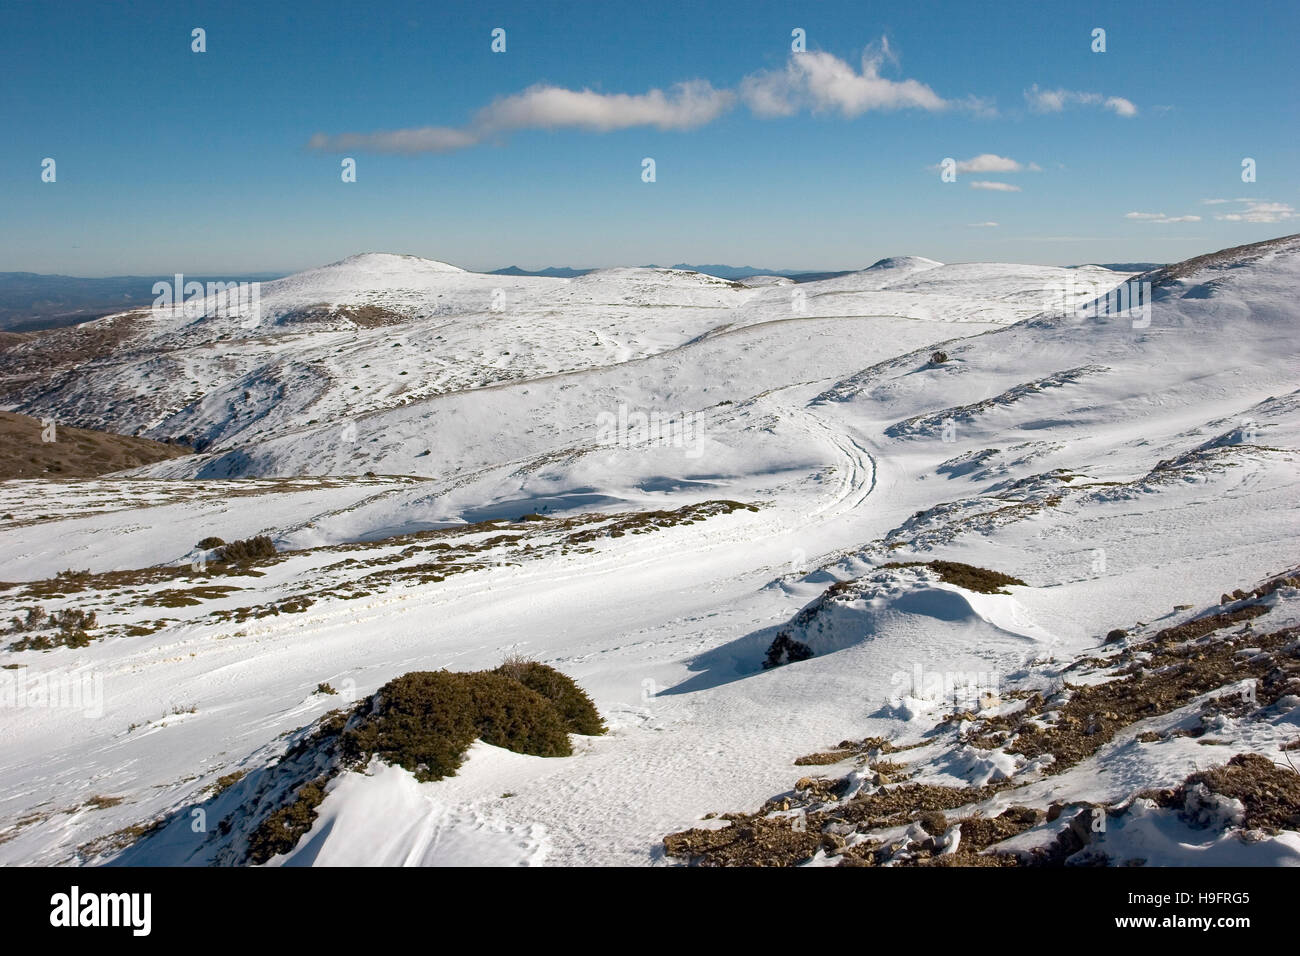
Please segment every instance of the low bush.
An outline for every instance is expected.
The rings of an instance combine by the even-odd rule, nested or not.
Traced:
[[[13,617],[8,633],[22,633],[27,635],[7,646],[10,651],[35,650],[49,650],[59,646],[79,648],[89,645],[91,638],[87,631],[97,626],[97,616],[95,612],[72,608],[61,609],[49,614],[38,606],[27,609],[24,618]]]
[[[1008,585],[1025,585],[1024,581],[1003,573],[958,562],[940,561],[926,562],[906,562],[886,564],[882,567],[910,567],[925,566],[936,572],[944,582],[979,593],[998,594],[1009,593],[1003,590]]]
[[[310,829],[316,818],[316,809],[325,797],[324,779],[303,784],[291,802],[270,814],[250,835],[248,848],[249,858],[253,864],[261,865],[277,855],[291,851]]]
[[[566,756],[572,753],[564,721],[549,699],[509,677],[491,672],[458,672],[440,671],[407,673],[383,686],[369,701],[359,720],[345,731],[341,739],[344,759],[353,764],[365,763],[372,755],[412,772],[421,781],[438,780],[457,771],[466,751],[475,738],[516,752],[542,756]]]
[[[313,826],[331,781],[341,773],[364,770],[373,758],[404,768],[424,783],[455,774],[475,739],[521,753],[552,758],[572,754],[568,732],[596,733],[605,731],[591,701],[570,679],[544,664],[515,658],[493,671],[461,672],[414,672],[395,678],[355,706],[330,712],[301,734],[275,765],[256,772],[261,781],[248,788],[248,798],[218,825],[218,834],[228,836],[237,825],[249,835],[245,847],[234,851],[228,862],[260,864],[292,850]],[[238,770],[217,780],[214,798],[244,779]],[[322,683],[317,692],[329,693],[329,685]]]
[[[264,535],[259,535],[252,538],[234,541],[219,548],[214,557],[217,563],[240,563],[266,557],[272,557],[278,554],[271,539]]]
[[[510,657],[493,672],[513,679],[546,698],[555,707],[569,732],[585,735],[602,735],[607,730],[593,702],[574,680],[556,669],[547,665],[520,657]]]

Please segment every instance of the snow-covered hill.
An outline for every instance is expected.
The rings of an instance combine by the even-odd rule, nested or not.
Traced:
[[[391,254],[365,254],[260,285],[255,304],[217,293],[179,306],[127,313],[57,332],[0,354],[0,385],[12,410],[73,425],[179,441],[204,449],[236,448],[292,433],[304,427],[411,405],[436,396],[616,365],[667,353],[709,333],[790,318],[877,315],[936,321],[1007,323],[1041,311],[1077,273],[1081,290],[1087,278],[1113,286],[1122,276],[1092,267],[1074,271],[1039,267],[950,266],[912,257],[882,261],[859,273],[799,286],[746,284],[674,269],[605,269],[570,279],[473,274],[441,262]]]
[[[21,411],[211,441],[204,453],[45,493],[29,482],[0,485],[5,614],[95,612],[94,625],[55,631],[19,620],[0,655],[32,675],[99,674],[104,692],[93,720],[77,707],[3,709],[0,862],[105,862],[134,842],[126,862],[194,862],[227,857],[220,830],[187,831],[190,812],[233,813],[268,770],[304,726],[410,670],[482,670],[520,653],[565,671],[591,693],[611,733],[576,740],[572,757],[533,757],[475,743],[458,775],[428,784],[382,764],[332,777],[304,841],[273,863],[648,863],[711,858],[705,814],[763,808],[769,826],[790,829],[795,810],[829,827],[828,800],[893,800],[881,745],[845,747],[823,783],[796,789],[794,759],[845,741],[894,740],[913,783],[952,788],[1015,787],[1015,800],[1115,804],[1243,752],[1270,756],[1299,735],[1300,701],[1275,680],[1262,707],[1215,722],[1212,748],[1178,732],[1215,687],[1198,685],[1142,726],[1112,721],[1106,747],[1016,748],[1013,712],[1036,691],[1046,704],[1023,718],[1048,733],[1072,712],[1062,681],[1174,652],[1195,631],[1196,651],[1254,672],[1246,623],[1287,680],[1296,614],[1300,495],[1300,236],[1199,258],[1151,273],[1150,309],[1117,315],[1104,298],[1128,273],[900,258],[818,283],[734,282],[674,270],[610,269],[571,279],[486,277],[407,257],[361,256],[265,286],[262,329],[217,317],[118,318],[61,334],[99,337],[100,357],[76,359],[74,337],[52,340],[58,371],[20,386]],[[1240,842],[1249,802],[1204,837],[1232,862],[1284,862],[1300,853],[1293,834]],[[1137,859],[1133,841],[1217,801],[1198,790],[1193,800],[1116,811],[1115,856]],[[978,738],[961,739],[925,681],[983,674]],[[925,842],[904,815],[896,831],[857,829],[784,862],[844,863],[843,847]],[[280,552],[245,565],[215,563],[211,535],[231,541],[265,534]],[[1003,813],[1002,791],[962,792],[953,810]],[[1027,852],[1059,835],[1037,817],[1014,832]],[[12,385],[39,353],[23,352],[4,367]],[[171,821],[152,838],[130,828]]]

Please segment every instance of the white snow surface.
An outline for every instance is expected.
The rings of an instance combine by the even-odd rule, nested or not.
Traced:
[[[289,735],[339,704],[315,688],[324,681],[364,696],[409,670],[490,668],[517,652],[560,668],[590,692],[611,731],[576,741],[572,758],[532,758],[476,743],[458,775],[428,784],[382,764],[335,779],[310,833],[275,865],[461,865],[664,864],[662,836],[700,823],[704,813],[755,809],[801,774],[791,761],[847,738],[914,736],[935,718],[932,702],[900,674],[995,674],[1002,685],[1034,678],[1036,662],[1091,653],[1109,629],[1176,620],[1296,564],[1300,524],[1300,239],[1237,262],[1206,266],[1158,287],[1148,326],[1112,315],[1082,319],[1048,307],[1066,280],[1103,294],[1127,274],[1008,264],[944,264],[908,256],[820,283],[734,282],[675,270],[614,269],[569,280],[480,275],[415,257],[367,254],[264,285],[261,325],[167,313],[140,324],[118,354],[64,370],[16,409],[77,424],[210,441],[206,452],[89,482],[0,483],[0,581],[40,581],[68,569],[107,572],[190,562],[202,537],[269,535],[280,549],[304,549],[257,576],[212,579],[242,591],[179,607],[137,600],[100,605],[100,626],[151,625],[75,648],[0,652],[24,679],[87,675],[102,682],[102,707],[0,706],[0,864],[109,862],[115,831],[204,804],[217,777],[270,765]],[[333,547],[365,561],[398,561],[402,546],[383,539],[442,527],[478,543],[492,534],[472,523],[539,512],[554,519],[674,508],[722,498],[758,507],[566,550],[541,535],[442,581],[374,587],[361,597],[319,595],[305,611],[237,620],[209,613],[276,601],[353,573],[330,564]],[[1164,812],[1147,808],[1104,838],[1117,853],[1176,863],[1296,862],[1295,839],[1188,845]],[[1114,746],[1052,781],[1078,799],[1116,800],[1182,779],[1208,757],[1193,741],[1164,748],[1156,766]],[[918,569],[880,569],[881,564],[939,558],[995,569],[1025,581],[1005,595],[974,594]],[[934,781],[975,783],[1035,770],[1001,753],[970,749],[935,760]],[[801,626],[815,656],[765,671],[762,657],[777,632]],[[612,439],[602,425],[643,414],[689,425],[666,440],[633,429]],[[857,581],[810,634],[799,617],[833,582]],[[1300,725],[1280,719],[1270,737],[1241,735],[1239,749],[1271,752]],[[387,324],[366,327],[345,309],[382,308]],[[174,842],[159,844],[157,863],[185,857]],[[24,609],[9,588],[3,618]],[[91,598],[72,595],[48,606],[79,607]],[[281,320],[323,306],[301,323]]]

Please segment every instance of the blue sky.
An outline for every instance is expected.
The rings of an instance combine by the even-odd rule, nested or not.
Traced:
[[[779,269],[855,269],[887,255],[923,255],[946,261],[1166,261],[1300,230],[1300,98],[1295,63],[1300,3],[995,3],[581,3],[70,3],[6,0],[1,10],[0,270],[92,275],[292,271],[367,251],[405,252],[481,270],[504,266],[724,263]],[[961,162],[955,182],[942,183],[938,163],[947,156]],[[357,182],[341,182],[342,158],[357,160]],[[207,53],[190,51],[194,27],[206,30]],[[792,29],[806,30],[806,53],[791,53]],[[506,53],[490,51],[495,27],[506,29]],[[56,159],[57,181],[40,181],[45,157]],[[656,182],[641,181],[644,157],[656,160]],[[1256,182],[1241,181],[1244,157],[1256,160]],[[1106,53],[1090,50],[1096,27],[1106,29]]]

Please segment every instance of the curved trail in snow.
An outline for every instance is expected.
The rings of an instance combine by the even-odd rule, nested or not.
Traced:
[[[455,607],[498,594],[500,588],[544,585],[549,581],[568,585],[681,562],[685,550],[695,559],[726,548],[750,548],[766,540],[798,535],[802,541],[815,528],[858,510],[876,488],[877,464],[863,444],[846,431],[839,431],[806,405],[773,403],[771,397],[796,386],[783,386],[759,397],[762,402],[772,404],[781,417],[833,451],[836,488],[809,512],[792,512],[783,507],[763,507],[755,518],[767,525],[718,528],[729,516],[708,519],[700,526],[675,526],[659,530],[646,539],[629,536],[606,542],[594,553],[542,559],[538,568],[513,563],[484,572],[475,572],[396,593],[388,592],[363,603],[345,601],[310,609],[287,620],[277,617],[239,626],[240,636],[225,640],[272,639],[281,634],[299,639],[341,627],[367,626],[389,616],[424,611],[454,614]],[[769,573],[782,565],[758,561],[746,571]],[[170,657],[178,645],[169,645],[165,657]],[[136,667],[143,661],[135,659],[129,662]],[[684,531],[692,540],[682,541]]]
[[[645,821],[637,816],[661,776],[679,774],[687,752],[716,750],[693,725],[686,742],[649,731],[692,718],[696,707],[719,707],[707,697],[659,698],[631,707],[646,679],[679,683],[685,662],[789,616],[789,598],[761,591],[774,574],[788,569],[793,548],[819,549],[827,540],[848,544],[852,533],[841,519],[860,510],[876,486],[876,464],[862,442],[831,418],[799,401],[800,387],[786,385],[755,400],[828,452],[835,483],[811,495],[805,486],[772,506],[605,541],[592,553],[561,555],[467,574],[360,602],[328,599],[298,614],[248,621],[240,625],[196,623],[112,649],[96,665],[118,701],[129,701],[118,725],[96,727],[95,777],[113,777],[116,791],[148,793],[165,784],[174,808],[192,805],[200,795],[173,782],[201,767],[232,768],[265,760],[280,735],[309,723],[332,703],[309,692],[320,682],[353,679],[360,695],[411,669],[492,667],[512,647],[578,671],[599,674],[599,700],[619,732],[597,744],[582,743],[576,761],[543,761],[537,771],[550,778],[535,812],[547,823],[554,861],[578,859],[592,838],[582,822],[568,819],[564,795],[605,811],[629,829],[677,825],[676,811],[664,805]],[[22,801],[48,801],[50,786],[75,787],[87,777],[85,738],[45,751],[34,787],[15,795]],[[130,715],[165,700],[197,711],[133,733],[122,731]],[[455,832],[476,839],[461,823],[480,810],[483,795],[450,789],[451,803],[426,812],[456,820]],[[743,779],[744,755],[712,754],[713,772]],[[27,777],[35,770],[21,761],[7,769]],[[606,770],[593,779],[584,754]],[[511,820],[494,806],[491,819]]]

